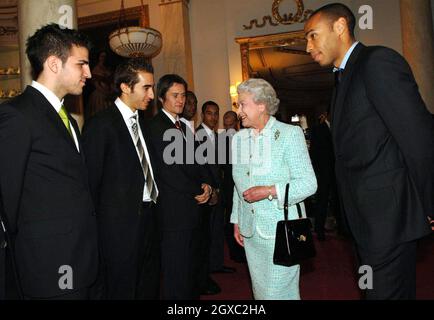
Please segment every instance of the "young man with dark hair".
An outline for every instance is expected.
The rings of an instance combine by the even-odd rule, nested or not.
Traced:
[[[9,242],[7,246],[15,264],[19,291],[24,299],[88,299],[88,289],[96,279],[98,260],[96,218],[88,184],[87,170],[85,165],[78,126],[65,109],[62,101],[67,94],[80,95],[87,79],[91,77],[88,61],[88,43],[80,33],[74,30],[64,29],[54,24],[43,27],[27,40],[27,54],[31,64],[34,80],[21,95],[3,104],[0,109],[0,149],[2,153],[0,160],[0,210],[7,232]]]
[[[122,63],[117,68],[114,75],[115,88],[118,96],[111,107],[97,114],[86,123],[83,132],[83,142],[87,163],[92,194],[96,207],[101,255],[100,284],[103,299],[120,299],[124,300],[143,299],[159,299],[159,243],[157,219],[155,209],[158,193],[158,189],[154,178],[156,173],[148,138],[144,130],[145,125],[138,116],[138,110],[146,110],[149,104],[154,98],[154,85],[153,68],[142,58],[135,58]]]
[[[194,156],[195,150],[194,135],[186,131],[185,123],[179,121],[179,117],[183,111],[188,83],[178,75],[170,74],[162,77],[157,84],[157,95],[162,107],[150,122],[148,128],[150,135],[150,140],[156,156],[157,170],[157,181],[160,193],[157,210],[161,225],[162,237],[161,249],[162,259],[163,290],[162,295],[163,299],[175,300],[182,299],[195,299],[199,296],[198,279],[200,244],[200,223],[202,218],[203,208],[212,193],[212,180],[206,167],[195,162],[189,165],[185,160],[185,156],[189,154]],[[177,149],[174,153],[181,152],[183,161],[179,163],[170,163],[170,155],[166,150],[176,141],[180,141],[181,150]],[[168,133],[174,133],[175,141],[168,141],[163,137]]]
[[[331,128],[334,147],[336,176],[341,200],[349,228],[355,240],[361,264],[373,267],[373,288],[366,290],[366,298],[371,299],[416,299],[416,245],[418,239],[430,233],[427,215],[433,214],[433,138],[434,134],[432,120],[420,95],[410,67],[403,57],[393,50],[383,47],[367,47],[355,40],[353,17],[350,10],[342,4],[334,3],[319,9],[312,14],[305,25],[307,52],[322,66],[334,66],[337,81],[331,109]]]

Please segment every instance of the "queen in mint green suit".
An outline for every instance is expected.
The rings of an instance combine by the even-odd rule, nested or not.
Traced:
[[[273,116],[277,111],[279,103],[275,91],[269,83],[261,79],[250,79],[238,85],[239,116],[245,129],[241,130],[233,137],[232,147],[233,178],[235,183],[231,221],[234,225],[234,232],[237,242],[245,248],[255,299],[262,300],[268,299],[279,300],[300,299],[299,286],[300,266],[285,267],[273,264],[274,242],[277,222],[283,219],[283,210],[285,186],[289,182],[289,220],[298,218],[295,204],[315,193],[317,186],[315,175],[310,160],[302,128],[277,121]],[[302,211],[305,216],[305,210],[302,202]]]

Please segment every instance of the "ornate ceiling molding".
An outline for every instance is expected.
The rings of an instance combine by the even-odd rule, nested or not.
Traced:
[[[274,0],[272,6],[272,16],[268,15],[262,18],[262,23],[259,23],[257,19],[251,20],[249,25],[243,25],[244,30],[249,30],[254,27],[261,28],[265,26],[267,22],[272,26],[277,26],[280,24],[288,25],[296,23],[302,23],[306,21],[309,16],[313,11],[309,9],[305,11],[303,0],[294,0],[297,6],[297,13],[280,14],[279,7],[283,0]]]

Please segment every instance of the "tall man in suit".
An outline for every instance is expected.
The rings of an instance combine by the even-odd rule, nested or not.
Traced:
[[[96,208],[102,261],[101,276],[104,299],[159,299],[159,238],[155,204],[157,200],[158,190],[155,180],[155,168],[152,155],[148,148],[149,142],[144,130],[144,123],[139,119],[138,110],[146,110],[154,95],[153,91],[154,85],[153,68],[142,58],[135,58],[122,63],[116,69],[114,79],[116,92],[118,97],[109,108],[97,114],[86,123],[83,132],[83,142],[89,173],[91,190]]]
[[[0,107],[0,168],[1,212],[10,241],[7,248],[11,251],[18,278],[19,290],[25,299],[87,299],[88,289],[96,279],[98,264],[96,221],[95,213],[88,184],[88,177],[80,137],[80,132],[76,123],[65,110],[62,99],[68,94],[77,95],[81,94],[86,81],[91,75],[88,62],[88,42],[83,35],[74,30],[64,29],[54,24],[43,27],[27,40],[26,52],[31,64],[34,81],[21,95],[10,101]]]
[[[159,190],[159,200],[157,204],[157,212],[160,220],[162,233],[161,254],[163,283],[162,294],[163,299],[191,299],[198,298],[199,292],[197,274],[200,266],[199,262],[200,258],[200,222],[202,218],[203,208],[212,193],[212,180],[206,167],[195,162],[195,145],[193,133],[186,129],[186,125],[178,120],[184,109],[187,84],[183,78],[174,74],[169,74],[162,77],[157,84],[157,96],[162,106],[158,113],[151,120],[147,128],[156,161],[156,178]]]
[[[305,24],[307,48],[313,59],[322,66],[334,65],[338,79],[331,110],[332,118],[331,125],[336,161],[335,165],[338,186],[350,231],[355,239],[361,264],[373,267],[373,288],[366,291],[367,299],[414,299],[416,294],[416,240],[430,233],[427,216],[433,214],[433,139],[434,133],[431,117],[425,106],[410,68],[405,59],[393,50],[383,47],[366,47],[354,39],[355,16],[347,7],[341,4],[331,4],[316,10]]]

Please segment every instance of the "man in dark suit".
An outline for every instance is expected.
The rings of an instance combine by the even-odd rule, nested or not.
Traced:
[[[405,59],[393,50],[383,47],[367,47],[354,40],[355,17],[347,7],[341,4],[332,4],[323,7],[314,12],[305,25],[307,48],[313,59],[322,66],[334,65],[337,77],[337,85],[332,104],[332,135],[336,161],[335,165],[338,187],[349,228],[355,240],[361,264],[373,267],[373,287],[366,290],[366,298],[371,299],[414,299],[416,295],[416,240],[430,233],[427,216],[433,214],[433,138],[434,134],[431,117],[419,93],[418,88],[410,68]]]
[[[111,107],[97,114],[86,123],[83,132],[83,144],[86,155],[86,161],[89,172],[91,190],[96,208],[102,263],[100,273],[104,299],[159,299],[159,239],[156,213],[154,209],[159,189],[155,183],[155,167],[152,162],[153,158],[148,147],[149,141],[143,129],[145,125],[139,120],[138,111],[147,109],[149,103],[154,97],[153,89],[154,85],[153,68],[141,58],[135,58],[122,63],[117,67],[114,78],[116,92],[118,97]]]
[[[77,95],[81,94],[86,81],[91,75],[88,63],[88,43],[84,36],[73,30],[63,29],[53,23],[43,27],[27,40],[26,52],[32,67],[33,81],[21,95],[10,101],[0,107],[0,168],[1,212],[10,240],[7,247],[11,253],[18,277],[19,291],[25,299],[87,299],[88,289],[96,279],[98,260],[96,221],[95,213],[88,184],[88,179],[78,126],[65,110],[63,99],[66,94]]]
[[[338,233],[343,233],[342,222],[341,224],[339,210],[337,203],[337,195],[334,166],[335,164],[330,125],[327,112],[323,112],[319,117],[319,124],[313,127],[312,127],[310,139],[310,153],[313,167],[318,181],[317,200],[315,211],[315,230],[319,241],[325,241],[325,226],[329,204],[329,199],[336,218]]]
[[[230,260],[240,263],[247,263],[244,248],[235,241],[234,232],[234,225],[230,222],[230,218],[232,211],[234,184],[232,173],[231,154],[231,144],[233,135],[239,130],[239,120],[236,112],[232,111],[227,111],[223,117],[223,124],[225,131],[221,133],[225,135],[226,160],[222,167],[222,188],[225,224],[225,236],[229,251]]]
[[[202,294],[218,294],[221,290],[217,283],[212,279],[209,273],[223,269],[224,255],[224,218],[222,210],[222,206],[220,190],[221,186],[220,168],[218,160],[218,137],[215,131],[217,127],[219,118],[219,106],[214,101],[207,101],[202,106],[202,123],[196,128],[196,138],[204,149],[207,166],[216,184],[212,195],[205,209],[202,229],[203,233],[203,246],[202,250],[203,266],[201,290]]]
[[[191,299],[198,298],[199,293],[197,273],[199,269],[200,239],[200,222],[204,206],[212,193],[212,180],[206,167],[198,164],[195,158],[195,143],[193,134],[190,130],[186,130],[185,124],[179,121],[179,116],[183,113],[187,84],[183,78],[177,75],[171,74],[162,77],[157,84],[157,97],[163,106],[145,129],[149,131],[150,141],[156,160],[156,178],[159,191],[159,200],[157,204],[157,212],[160,220],[162,232],[161,253],[163,284],[162,299]]]

